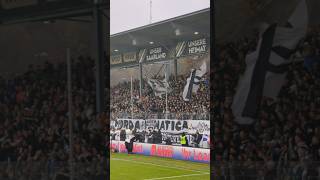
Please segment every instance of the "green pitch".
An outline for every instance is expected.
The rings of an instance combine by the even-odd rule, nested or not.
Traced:
[[[210,168],[209,164],[200,163],[185,161],[171,159],[138,155],[129,154],[112,153],[110,166],[111,180],[160,180],[165,179],[172,180],[209,180],[210,178]]]

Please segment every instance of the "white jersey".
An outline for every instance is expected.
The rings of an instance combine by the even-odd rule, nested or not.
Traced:
[[[115,135],[115,140],[120,141],[120,130],[116,130],[115,132],[116,136]]]
[[[129,129],[127,129],[126,132],[126,137],[125,142],[131,143],[130,142],[130,140],[135,136],[132,135],[132,131]]]
[[[127,135],[125,141],[126,142],[130,143],[130,140],[135,136],[131,135]]]
[[[202,137],[201,142],[200,140],[199,146],[203,148],[209,148],[210,146],[209,142],[210,138],[207,134],[203,134]]]

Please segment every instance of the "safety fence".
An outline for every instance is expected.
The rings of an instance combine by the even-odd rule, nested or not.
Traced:
[[[169,119],[188,120],[210,120],[210,114],[208,113],[164,113],[166,112],[160,113],[145,113],[147,112],[139,113],[133,113],[127,112],[115,113],[111,112],[111,119],[116,119],[120,118],[127,119]]]
[[[198,148],[186,147],[182,146],[178,146],[164,145],[156,144],[138,143],[134,143],[133,146],[133,153],[142,155],[151,156],[155,156],[165,158],[175,159],[179,160],[190,161],[209,164],[210,162],[210,149]],[[127,153],[128,152],[124,142],[122,141],[111,141],[111,145],[110,147],[113,152],[123,153]]]

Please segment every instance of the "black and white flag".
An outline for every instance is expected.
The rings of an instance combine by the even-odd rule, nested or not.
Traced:
[[[201,69],[192,69],[191,72],[190,76],[187,78],[187,82],[184,88],[183,93],[183,97],[184,101],[190,101],[192,96],[192,93],[196,93],[198,91],[200,83],[202,77],[206,72],[206,62],[204,62],[200,68]]]
[[[276,24],[268,25],[266,29],[261,36],[256,51],[251,53],[246,56],[246,70],[243,76],[239,80],[237,90],[233,100],[232,109],[236,121],[240,124],[252,124],[255,120],[260,103],[263,96],[275,99],[278,95],[281,88],[285,82],[286,73],[291,60],[290,59],[291,56],[295,51],[300,40],[305,36],[307,28],[308,16],[306,4],[305,0],[301,0],[301,1],[296,8],[285,27],[280,27]]]
[[[166,80],[166,79],[161,80],[153,79],[148,79],[148,83],[153,90],[153,92],[156,94],[154,95],[160,97],[165,94],[166,94],[166,90],[167,92],[168,90],[167,94],[168,92],[169,94],[172,90],[169,84]]]

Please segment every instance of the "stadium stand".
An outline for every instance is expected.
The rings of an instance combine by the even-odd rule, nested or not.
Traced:
[[[245,179],[317,179],[320,174],[320,145],[319,141],[320,133],[320,81],[319,77],[320,63],[319,59],[320,47],[319,40],[320,30],[320,26],[309,27],[307,35],[302,43],[300,43],[298,52],[295,54],[294,61],[290,66],[286,83],[282,88],[277,100],[267,98],[263,98],[258,114],[258,118],[252,126],[239,125],[234,120],[231,108],[233,97],[235,93],[239,77],[244,73],[245,67],[245,55],[255,49],[258,40],[257,36],[219,45],[217,50],[220,62],[214,66],[211,73],[215,83],[211,84],[216,102],[213,102],[213,108],[216,114],[216,121],[214,124],[213,154],[211,155],[214,160],[210,163],[214,166],[213,170],[216,175],[222,178]]]
[[[191,115],[192,118],[199,119],[203,118],[208,119],[209,109],[209,85],[208,83],[209,79],[208,74],[204,75],[205,81],[201,83],[199,90],[197,94],[193,94],[193,99],[190,103],[183,100],[182,96],[182,92],[187,78],[190,74],[185,75],[179,75],[176,79],[172,76],[170,77],[169,84],[173,88],[173,92],[168,94],[168,100],[169,112],[172,113],[172,118],[183,119],[189,119]],[[144,87],[146,87],[143,92],[144,96],[140,99],[137,98],[134,104],[134,110],[135,116],[141,116],[146,117],[146,114],[157,115],[158,118],[164,118],[165,110],[165,98],[160,98],[155,96],[153,91],[149,85],[148,85],[146,80],[144,80]],[[118,118],[126,114],[130,116],[131,107],[130,100],[130,82],[124,82],[117,85],[111,88],[111,110],[113,118]],[[133,84],[136,90],[135,89],[133,97],[139,97],[138,86],[140,82],[136,80]]]
[[[61,63],[57,64],[45,63],[43,67],[30,65],[27,72],[9,79],[1,78],[0,83],[0,164],[0,179],[9,179],[13,178],[20,179],[53,179],[58,173],[62,173],[68,171],[68,135],[66,75],[66,63]],[[74,123],[74,150],[75,168],[77,171],[77,177],[88,178],[94,178],[105,174],[106,156],[106,150],[105,146],[107,129],[104,129],[106,120],[104,115],[96,116],[94,99],[95,99],[94,61],[90,58],[79,57],[78,59],[74,59],[72,69],[73,73]]]
[[[168,109],[169,113],[166,113],[166,101],[165,94],[161,97],[156,96],[153,90],[148,83],[148,79],[143,79],[144,85],[141,99],[139,96],[139,80],[133,80],[133,95],[134,99],[133,106],[133,114],[131,107],[131,82],[120,82],[111,88],[111,121],[118,122],[118,119],[161,119],[182,120],[186,121],[209,120],[210,101],[209,100],[209,75],[207,72],[202,78],[204,79],[200,83],[200,87],[198,91],[192,95],[192,100],[189,102],[183,100],[182,93],[186,83],[186,79],[190,76],[190,73],[184,74],[183,73],[174,78],[173,74],[168,80],[171,91],[168,95],[167,101],[168,103]],[[156,130],[159,128],[158,127],[152,131],[149,131],[148,127],[143,128],[139,127],[135,133],[140,142],[159,144],[170,144],[176,145],[180,144],[180,133],[177,131],[168,133],[163,129]],[[209,148],[209,146],[201,141],[203,136],[202,127],[197,130],[201,132],[200,138],[194,138],[196,135],[196,131],[185,129],[190,139],[190,147],[200,143],[202,148]],[[119,126],[111,126],[111,140],[116,140],[119,135],[121,140],[121,131]],[[152,77],[158,79],[164,79],[163,76]],[[209,55],[205,55],[205,59],[208,59]],[[146,65],[145,69],[149,67]]]

